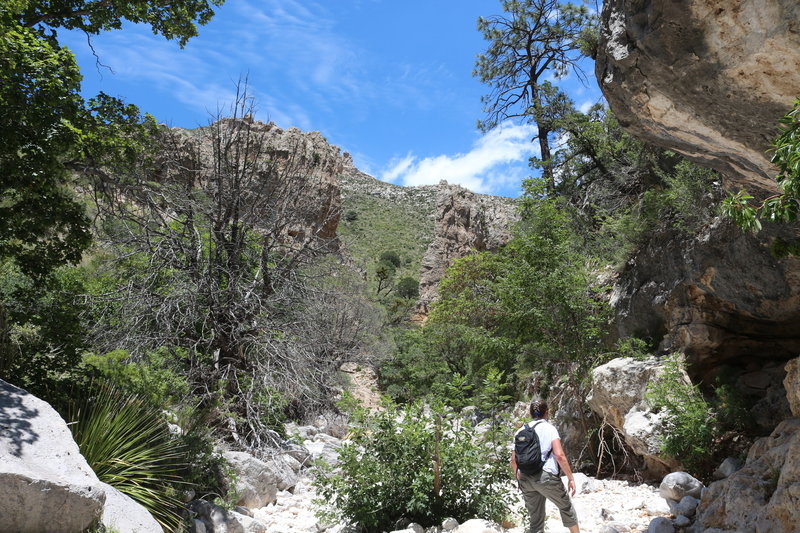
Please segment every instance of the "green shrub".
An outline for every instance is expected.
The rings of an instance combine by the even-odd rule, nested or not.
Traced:
[[[324,517],[342,519],[355,523],[368,532],[391,530],[399,519],[404,518],[426,526],[439,525],[444,518],[451,516],[461,521],[477,517],[500,521],[507,515],[509,503],[502,488],[509,479],[509,452],[500,444],[510,438],[510,434],[490,431],[483,437],[451,412],[427,407],[417,402],[404,411],[392,407],[371,415],[363,413],[357,418],[349,441],[340,449],[338,473],[327,469],[314,480],[325,509],[319,513]]]
[[[175,404],[189,393],[188,381],[173,368],[174,362],[186,356],[186,350],[181,348],[170,349],[163,347],[147,353],[140,361],[132,360],[128,350],[117,350],[101,355],[87,354],[83,356],[83,362],[90,370],[119,387],[134,394],[138,394],[154,405],[167,408]]]
[[[106,384],[92,386],[83,391],[84,396],[74,404],[69,418],[74,421],[70,428],[82,454],[101,481],[107,483],[144,506],[167,531],[174,531],[180,526],[181,518],[179,513],[181,506],[175,487],[181,484],[180,474],[184,466],[184,448],[176,438],[171,434],[160,410],[138,396],[127,393]]]
[[[713,443],[717,433],[714,412],[697,387],[686,380],[683,370],[684,363],[680,354],[673,354],[665,359],[665,367],[663,373],[651,383],[647,393],[647,398],[654,408],[663,410],[665,414],[665,432],[662,443],[662,451],[681,462],[688,470],[700,475],[706,474],[710,466],[709,462],[713,454]]]
[[[419,282],[412,277],[406,276],[399,280],[396,286],[395,290],[398,296],[410,299],[419,297]]]
[[[384,251],[379,258],[379,262],[384,262],[392,264],[395,267],[401,267],[401,260],[397,252],[393,251]]]

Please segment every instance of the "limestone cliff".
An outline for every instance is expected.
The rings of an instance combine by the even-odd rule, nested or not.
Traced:
[[[241,147],[243,159],[254,157],[277,164],[280,179],[291,180],[291,190],[289,194],[273,194],[267,190],[266,197],[271,199],[268,205],[282,216],[288,216],[290,220],[280,221],[279,225],[286,238],[297,243],[305,243],[313,237],[337,247],[336,232],[341,210],[341,197],[338,178],[346,168],[352,167],[352,160],[349,154],[330,144],[319,131],[304,132],[296,128],[283,129],[272,123],[262,123],[248,118],[241,119],[223,119],[206,127],[190,131],[176,128],[172,130],[187,148],[191,148],[195,158],[204,170],[215,168],[213,160],[214,138],[228,139],[235,134],[225,131],[234,128],[236,120],[247,124],[248,134],[238,134],[246,137],[251,146]]]
[[[777,120],[789,110],[794,99],[800,95],[800,3],[796,0],[688,0],[680,3],[670,0],[607,0],[603,6],[601,38],[596,66],[596,74],[606,99],[622,125],[638,136],[654,144],[680,152],[698,163],[722,171],[729,187],[742,188],[761,194],[775,190],[774,170],[765,153],[776,132]]]
[[[420,273],[420,299],[418,309],[423,316],[427,314],[429,305],[437,298],[438,285],[448,268],[457,259],[470,253],[498,249],[511,238],[510,227],[516,216],[514,199],[475,194],[459,186],[452,186],[442,183],[438,192],[436,208],[436,225],[433,239],[424,256]]]

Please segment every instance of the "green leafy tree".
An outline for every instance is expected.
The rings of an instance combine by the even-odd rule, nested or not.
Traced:
[[[121,28],[123,21],[148,24],[154,32],[183,45],[197,33],[197,25],[206,23],[222,0],[135,1],[113,2],[106,0],[8,0],[0,13],[0,122],[0,260],[35,280],[42,291],[47,288],[46,278],[61,265],[78,262],[91,241],[88,218],[83,203],[74,194],[75,171],[88,172],[102,178],[104,165],[132,158],[154,125],[154,120],[139,115],[138,109],[102,94],[87,102],[80,94],[81,75],[73,54],[58,42],[57,29],[78,29],[90,36],[104,31]],[[14,303],[0,300],[0,371],[11,367],[10,329],[15,319],[6,308]]]
[[[395,287],[395,291],[400,298],[413,299],[419,297],[419,282],[414,277],[407,276],[400,279]]]
[[[540,161],[547,186],[551,190],[556,186],[551,164],[551,140],[557,132],[552,121],[552,108],[563,103],[563,95],[547,80],[549,76],[562,77],[571,71],[583,76],[579,61],[591,52],[587,43],[596,41],[593,36],[597,31],[597,17],[584,6],[577,6],[557,0],[504,0],[502,4],[504,15],[478,19],[478,29],[489,43],[488,51],[479,55],[474,72],[477,77],[492,88],[491,93],[482,99],[487,117],[478,124],[483,130],[491,129],[506,119],[521,118],[538,126],[537,138],[540,150]]]
[[[381,262],[385,262],[390,263],[396,267],[400,267],[401,263],[400,257],[398,253],[394,251],[385,251],[380,255],[379,260]]]
[[[712,407],[705,399],[697,386],[692,384],[684,370],[684,362],[680,354],[673,354],[665,359],[664,372],[648,386],[647,399],[655,409],[662,410],[665,414],[665,431],[661,443],[662,451],[678,460],[693,472],[704,475],[710,472],[710,459],[713,453],[713,445],[717,432],[717,425]]]

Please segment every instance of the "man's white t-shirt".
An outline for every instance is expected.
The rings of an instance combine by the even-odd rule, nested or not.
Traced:
[[[552,441],[560,438],[558,431],[554,426],[545,420],[541,419],[528,421],[528,426],[536,425],[534,429],[539,439],[542,456],[542,460],[544,461],[543,470],[555,475],[559,474],[558,466],[555,457],[551,452],[552,448]],[[520,428],[517,433],[523,429],[524,428]]]

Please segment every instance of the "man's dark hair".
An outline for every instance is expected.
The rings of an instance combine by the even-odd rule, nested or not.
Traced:
[[[545,400],[539,399],[535,399],[531,401],[530,408],[530,414],[532,418],[542,418],[548,411],[548,406]]]

